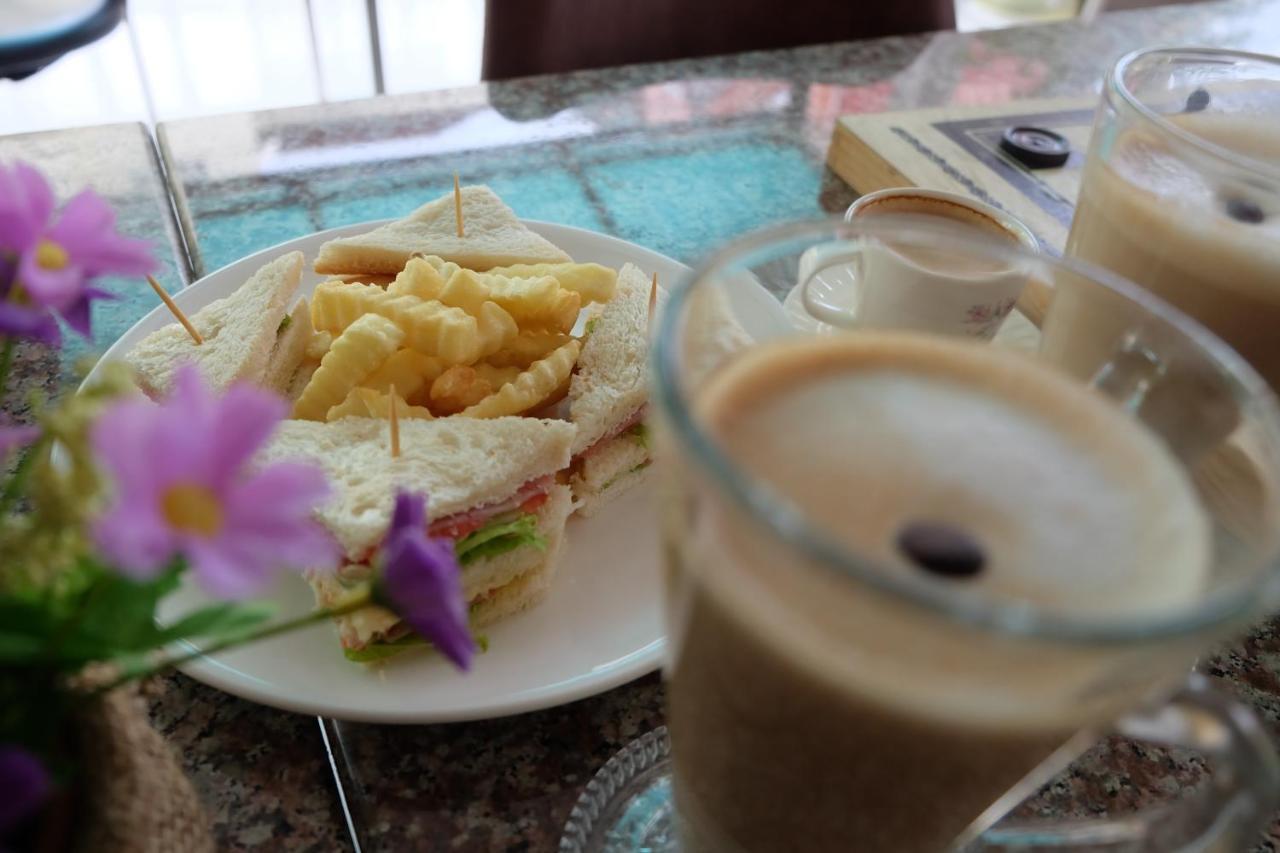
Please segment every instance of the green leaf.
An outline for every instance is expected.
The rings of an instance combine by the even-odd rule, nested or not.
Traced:
[[[426,641],[419,635],[411,633],[390,641],[380,641],[368,644],[364,649],[344,649],[344,656],[349,660],[359,663],[372,663],[384,660],[413,647],[427,645]]]
[[[164,644],[163,634],[154,621],[157,603],[178,586],[183,564],[177,561],[155,578],[139,581],[119,576],[85,558],[81,568],[90,572],[92,578],[88,585],[57,600],[57,621],[49,629],[49,655],[61,666],[74,667],[93,660],[111,660],[156,649]]]
[[[516,517],[502,516],[494,519],[484,526],[459,540],[455,546],[455,552],[460,563],[464,566],[478,559],[493,557],[528,544],[545,550],[546,540],[537,533],[537,518],[532,514],[524,514]]]
[[[0,663],[12,665],[37,662],[46,656],[46,648],[52,628],[55,622],[48,608],[43,602],[16,598],[0,599]]]
[[[651,450],[651,433],[648,425],[643,422],[639,422],[628,429],[624,434],[626,435],[646,450]]]
[[[429,646],[434,653],[435,648],[418,634],[411,633],[390,641],[379,641],[371,643],[362,649],[344,649],[344,656],[349,660],[359,663],[373,663],[385,660],[409,649],[420,646]],[[490,647],[487,635],[473,633],[473,637],[480,652],[485,654]]]
[[[188,638],[203,638],[221,640],[244,636],[273,616],[276,610],[273,604],[265,602],[220,602],[187,614],[176,622],[158,632],[159,642],[165,643]]]
[[[651,460],[647,460],[625,471],[617,474],[608,480],[600,487],[599,491],[602,492],[608,489],[629,475],[644,469],[652,464]]]

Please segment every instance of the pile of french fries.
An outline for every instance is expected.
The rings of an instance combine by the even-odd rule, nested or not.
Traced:
[[[393,400],[400,418],[474,417],[487,418],[535,413],[556,403],[567,394],[571,375],[582,345],[571,333],[584,304],[611,300],[616,287],[617,271],[600,265],[570,263],[508,266],[477,273],[435,256],[413,257],[395,279],[384,285],[335,278],[318,285],[309,306],[315,335],[308,349],[309,363],[294,404],[293,417],[321,421],[349,417],[388,418]]]

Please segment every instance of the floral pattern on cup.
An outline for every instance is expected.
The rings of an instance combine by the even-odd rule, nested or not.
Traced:
[[[1012,310],[1016,303],[1016,298],[1011,297],[998,300],[992,303],[977,304],[970,306],[966,312],[964,322],[969,334],[982,338],[988,338],[994,335],[1000,324]]]

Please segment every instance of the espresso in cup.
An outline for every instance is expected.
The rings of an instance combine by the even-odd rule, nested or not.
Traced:
[[[673,653],[668,694],[677,801],[684,851],[848,851],[911,853],[944,850],[981,812],[1081,729],[1115,718],[1163,679],[1178,677],[1188,651],[1184,643],[1139,642],[1125,648],[1010,636],[968,625],[958,614],[986,604],[1025,605],[1060,616],[1139,620],[1180,611],[1204,593],[1212,539],[1205,513],[1185,473],[1156,437],[1097,393],[1025,357],[985,346],[914,334],[865,333],[771,343],[750,351],[712,377],[698,393],[698,418],[735,464],[832,544],[861,560],[843,570],[807,557],[735,506],[707,501],[674,528],[669,586]],[[920,602],[885,593],[880,582],[918,591]],[[926,603],[932,595],[957,615],[951,620]]]

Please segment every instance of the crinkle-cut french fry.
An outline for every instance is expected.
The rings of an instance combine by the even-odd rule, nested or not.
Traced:
[[[315,361],[319,361],[329,349],[333,340],[333,334],[324,330],[313,334],[308,343],[305,350],[305,359]]]
[[[438,299],[446,281],[446,276],[442,276],[433,265],[424,259],[415,257],[410,259],[404,268],[387,287],[387,292],[396,295],[409,295],[424,299]]]
[[[390,283],[394,281],[394,276],[383,274],[350,274],[335,277],[340,281],[346,283],[359,283],[370,284],[382,287],[387,287]]]
[[[440,274],[445,282],[454,275],[458,270],[462,269],[459,265],[435,255],[425,255],[419,259],[434,268]]]
[[[485,357],[486,362],[497,367],[515,366],[523,370],[535,362],[568,343],[572,338],[566,334],[542,331],[526,331],[521,333],[505,345],[503,349]]]
[[[478,317],[482,306],[491,299],[488,287],[474,271],[459,268],[446,282],[438,297],[443,304],[460,308],[472,316]]]
[[[347,283],[337,279],[331,279],[317,285],[310,304],[313,326],[317,333],[326,332],[336,335],[365,313],[366,301],[363,297],[363,289],[373,286],[355,283]]]
[[[565,379],[571,374],[581,348],[581,342],[573,339],[546,357],[534,363],[513,381],[504,385],[494,393],[462,411],[460,416],[478,418],[491,418],[509,415],[517,415],[538,407],[560,388]]]
[[[459,308],[477,319],[481,343],[481,356],[495,352],[508,344],[519,332],[518,322],[501,303],[493,300],[489,288],[480,274],[467,269],[456,269],[446,282],[438,297],[442,304]]]
[[[477,320],[479,338],[480,342],[479,357],[485,357],[497,352],[511,344],[519,335],[519,327],[511,315],[494,302],[486,302],[481,306]]]
[[[366,314],[349,325],[333,342],[318,368],[294,405],[293,416],[300,419],[323,420],[330,408],[343,401],[349,392],[398,349],[405,339],[405,333],[392,321],[376,314]]]
[[[317,329],[339,333],[361,315],[372,313],[380,315],[396,323],[406,333],[406,345],[427,355],[438,356],[449,364],[470,363],[479,358],[486,342],[479,337],[477,320],[458,308],[446,306],[435,300],[422,300],[412,296],[392,294],[376,286],[325,282],[318,286],[312,298],[312,320]]]
[[[413,398],[420,391],[429,386],[447,367],[440,358],[424,355],[415,350],[404,348],[394,353],[361,383],[363,387],[386,393],[393,384],[406,400]]]
[[[515,380],[522,372],[521,368],[513,365],[500,367],[485,362],[481,362],[472,366],[477,375],[487,381],[493,389],[499,389],[504,385]]]
[[[508,311],[522,328],[555,329],[566,332],[570,330],[584,301],[606,301],[612,297],[616,283],[616,271],[596,264],[549,264],[502,268],[480,273],[464,269],[437,256],[427,256],[414,261],[431,267],[449,282],[460,276],[486,287],[487,297]],[[467,304],[429,294],[447,304],[462,307],[474,316],[475,312]],[[576,286],[567,288],[557,273]],[[519,274],[499,270],[520,270]]]
[[[483,280],[488,286],[491,299],[508,311],[522,328],[569,332],[573,327],[582,304],[582,298],[578,293],[562,288],[556,279],[550,276],[515,278],[496,276],[489,274]]]
[[[363,387],[352,389],[343,402],[330,408],[325,419],[330,422],[345,417],[362,417],[390,419],[391,394]],[[396,393],[397,414],[400,418],[433,419],[432,413],[425,407],[409,405]]]
[[[477,371],[471,366],[455,365],[442,373],[431,386],[429,397],[429,404],[432,411],[439,415],[450,415],[455,414],[489,396],[494,390],[488,381],[478,375]]]
[[[486,275],[520,278],[551,276],[557,280],[561,288],[578,293],[584,302],[608,302],[616,292],[617,271],[599,264],[589,263],[549,263],[545,264],[524,264],[493,268],[487,271]]]

